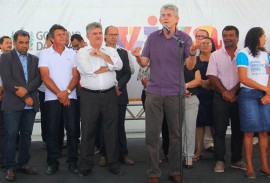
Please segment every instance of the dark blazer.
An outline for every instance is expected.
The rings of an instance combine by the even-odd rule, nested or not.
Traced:
[[[39,109],[38,91],[37,90],[41,84],[41,80],[40,73],[38,67],[38,57],[34,56],[35,55],[28,54],[28,62],[27,66],[28,70],[28,82],[26,82],[24,75],[23,68],[15,49],[7,53],[2,54],[0,58],[0,74],[2,79],[4,92],[2,104],[2,111],[20,111],[24,109],[25,105],[24,99],[29,96],[33,98],[34,104],[34,110],[37,112]],[[15,89],[15,86],[21,86],[27,89],[27,95],[22,98],[17,97],[16,94],[17,89]]]
[[[131,72],[129,62],[128,54],[126,50],[121,48],[118,48],[117,51],[123,63],[123,66],[121,70],[117,71],[116,72],[116,77],[118,82],[118,86],[120,90],[122,93],[118,98],[118,104],[122,104],[123,105],[128,104],[128,96],[126,86],[131,77]]]

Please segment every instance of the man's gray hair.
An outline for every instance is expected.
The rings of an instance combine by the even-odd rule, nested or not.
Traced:
[[[86,32],[87,34],[91,32],[92,30],[96,28],[100,28],[102,31],[102,25],[101,24],[97,22],[95,22],[88,24],[86,27]]]
[[[174,11],[174,15],[177,17],[179,17],[178,7],[173,4],[166,4],[162,6],[160,10],[160,17],[161,15],[163,10],[167,9],[172,10]]]

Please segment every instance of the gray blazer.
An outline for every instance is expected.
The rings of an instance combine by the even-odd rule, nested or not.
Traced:
[[[28,82],[26,82],[24,75],[23,68],[15,49],[12,50],[12,51],[2,54],[0,58],[0,74],[2,79],[4,92],[3,96],[2,107],[2,111],[20,111],[24,109],[25,105],[24,99],[29,96],[33,98],[34,104],[34,109],[37,113],[39,109],[38,91],[37,90],[41,84],[41,80],[40,73],[38,67],[38,57],[30,54],[28,56],[28,66],[27,64],[28,72]],[[22,98],[17,97],[16,94],[17,89],[15,89],[15,86],[21,86],[27,89],[27,95]]]

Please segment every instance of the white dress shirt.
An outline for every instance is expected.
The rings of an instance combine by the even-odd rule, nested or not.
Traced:
[[[94,90],[105,90],[117,85],[116,75],[115,70],[119,70],[122,69],[123,64],[116,50],[110,47],[108,47],[102,46],[99,50],[104,53],[111,57],[113,64],[108,64],[105,60],[98,56],[94,56],[90,55],[90,53],[94,48],[90,46],[89,47],[85,47],[80,49],[77,53],[77,68],[80,74],[81,78],[80,83],[82,87],[87,89]],[[98,70],[102,66],[108,66],[109,70],[109,71],[99,74],[95,74],[94,72]]]

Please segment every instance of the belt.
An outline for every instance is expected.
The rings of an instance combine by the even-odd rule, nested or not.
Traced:
[[[92,90],[82,87],[82,90],[92,93],[100,93],[101,94],[109,92],[115,90],[115,86],[112,87],[108,89],[102,90]]]

